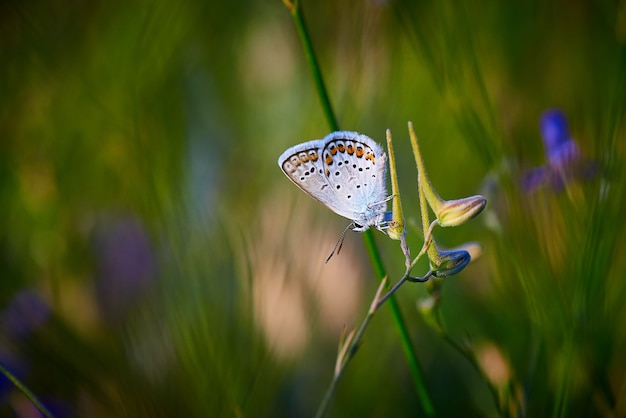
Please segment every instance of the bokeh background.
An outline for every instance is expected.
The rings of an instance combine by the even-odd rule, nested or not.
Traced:
[[[289,146],[326,135],[329,131],[291,16],[281,1],[14,1],[0,2],[0,363],[27,386],[57,417],[297,417],[314,415],[332,376],[341,329],[359,325],[378,286],[359,234],[348,234],[340,254],[323,264],[347,222],[303,194],[280,172],[275,159]],[[626,253],[624,184],[626,73],[626,3],[622,1],[431,1],[385,0],[304,2],[304,14],[341,129],[361,131],[383,144],[385,128],[393,132],[410,247],[421,247],[416,171],[408,140],[407,121],[414,122],[431,180],[444,199],[482,193],[489,199],[485,212],[463,227],[434,231],[439,243],[450,248],[472,240],[482,244],[483,255],[459,274],[442,282],[441,310],[450,337],[473,353],[483,369],[482,375],[423,319],[416,303],[428,295],[423,284],[407,284],[397,293],[438,416],[499,416],[485,379],[498,389],[505,416],[626,416]],[[393,417],[423,414],[389,312],[383,308],[375,317],[359,351],[340,384],[328,416]],[[544,110],[562,109],[580,154],[556,167],[543,143],[539,121]],[[0,416],[37,417],[41,413],[4,377],[0,382]],[[375,237],[392,282],[405,271],[398,243],[377,232]],[[532,191],[524,186],[524,179],[538,168],[545,174]],[[565,165],[568,176],[560,183],[551,180]]]

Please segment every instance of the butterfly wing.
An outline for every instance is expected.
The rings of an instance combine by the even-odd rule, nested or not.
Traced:
[[[386,155],[380,145],[367,136],[354,132],[340,131],[327,135],[323,140],[325,145],[322,151],[321,158],[323,166],[323,173],[335,194],[334,202],[344,213],[334,210],[364,226],[374,224],[376,217],[386,211]]]
[[[278,159],[278,164],[287,177],[297,186],[303,191],[341,216],[351,219],[352,212],[343,207],[337,200],[336,192],[332,187],[327,177],[324,173],[324,166],[322,160],[322,152],[325,145],[324,140],[313,140],[297,145],[286,150]]]
[[[286,175],[303,191],[338,214],[353,221],[364,227],[374,225],[378,217],[386,211],[386,156],[382,148],[369,137],[354,132],[338,131],[328,135],[323,139],[306,142],[290,148],[279,157],[278,164]]]

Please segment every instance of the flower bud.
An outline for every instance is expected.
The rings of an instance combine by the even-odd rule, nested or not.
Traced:
[[[462,250],[457,250],[455,251],[439,251],[437,259],[431,261],[431,268],[433,271],[433,276],[439,278],[451,276],[458,273],[466,267],[472,259],[468,251]]]
[[[392,144],[392,138],[390,130],[386,129],[386,135],[391,179],[392,193],[392,211],[385,214],[385,220],[388,226],[387,231],[388,236],[395,240],[400,240],[404,239],[406,232],[405,223],[403,215],[399,189],[397,178],[395,159],[395,155]]]
[[[486,205],[486,198],[480,195],[476,195],[467,198],[445,201],[437,213],[438,224],[443,227],[454,226],[460,225],[478,215],[483,210]]]
[[[410,251],[406,239],[406,227],[403,215],[395,163],[395,154],[393,149],[391,132],[387,128],[386,133],[387,144],[389,156],[389,164],[391,177],[392,195],[392,211],[385,214],[385,220],[387,223],[387,233],[390,238],[400,241],[401,248],[405,257],[405,264],[408,269],[411,264]]]

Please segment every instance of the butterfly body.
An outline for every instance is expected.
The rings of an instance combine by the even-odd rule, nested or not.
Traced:
[[[364,231],[373,226],[381,230],[386,226],[385,216],[388,198],[386,187],[386,155],[382,147],[369,137],[355,132],[336,131],[321,139],[310,141],[296,145],[286,150],[278,159],[278,164],[287,177],[303,191],[336,213],[353,221],[352,229],[356,231]]]

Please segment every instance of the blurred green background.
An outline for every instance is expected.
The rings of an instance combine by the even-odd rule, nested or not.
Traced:
[[[347,222],[303,194],[282,174],[275,161],[287,147],[326,135],[329,131],[291,16],[281,1],[205,2],[200,1],[0,2],[0,363],[30,388],[57,417],[131,417],[286,417],[313,416],[331,379],[341,327],[359,325],[378,286],[358,233],[348,234],[340,254],[323,264]],[[443,283],[441,310],[451,337],[471,350],[496,388],[507,416],[626,416],[626,253],[624,184],[626,73],[626,3],[622,1],[550,1],[506,2],[372,0],[301,3],[341,129],[360,131],[383,144],[385,128],[392,130],[411,249],[421,247],[416,171],[408,140],[407,121],[413,121],[433,184],[446,200],[481,193],[489,202],[482,216],[460,228],[434,230],[439,244],[450,247],[477,240],[483,247],[483,257]],[[388,311],[383,309],[375,316],[362,346],[340,384],[328,416],[401,417],[423,414]],[[421,318],[415,303],[427,294],[422,284],[406,284],[397,294],[438,416],[498,416],[484,378]],[[560,191],[548,185],[528,194],[519,183],[529,169],[547,165],[538,117],[548,108],[562,108],[583,158],[598,167],[592,178],[574,177]],[[0,383],[0,416],[36,417],[40,412],[5,378]],[[404,273],[403,258],[397,243],[374,233],[392,282]]]

